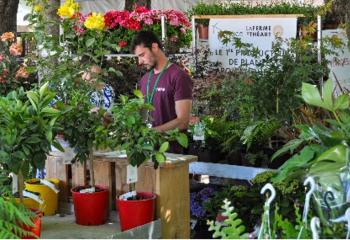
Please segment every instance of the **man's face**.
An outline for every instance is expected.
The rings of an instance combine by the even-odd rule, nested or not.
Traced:
[[[137,45],[134,52],[135,54],[138,58],[138,62],[140,66],[146,67],[147,70],[149,70],[155,67],[156,63],[156,58],[154,52],[154,48],[157,46],[153,46],[154,44],[152,46],[152,47],[150,50],[149,48],[142,46],[144,45]],[[155,45],[157,45],[156,43]]]

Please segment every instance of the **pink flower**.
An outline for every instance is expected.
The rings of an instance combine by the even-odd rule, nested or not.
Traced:
[[[27,78],[29,77],[29,73],[27,71],[24,66],[20,66],[20,67],[17,71],[15,77],[17,78],[15,79],[22,78]]]
[[[12,56],[19,56],[21,55],[23,50],[22,46],[16,43],[13,43],[10,47],[9,51]]]
[[[148,19],[144,19],[144,23],[147,25],[152,25],[153,24],[153,20],[150,18],[146,18]]]
[[[181,29],[180,27],[180,32],[184,34],[186,33],[186,29],[182,27]]]
[[[81,27],[78,26],[74,26],[73,28],[78,36],[83,35],[85,33],[85,29]]]
[[[118,46],[122,48],[128,45],[129,44],[125,41],[121,40],[120,42],[119,40]]]

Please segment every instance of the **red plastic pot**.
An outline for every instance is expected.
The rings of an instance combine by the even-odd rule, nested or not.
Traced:
[[[142,192],[137,192],[137,195],[145,199],[139,200],[122,200],[117,198],[116,201],[117,208],[119,212],[120,224],[122,232],[123,231],[137,227],[145,224],[150,222],[154,220],[155,205],[156,195],[152,193]]]
[[[83,187],[76,187],[71,190],[73,198],[75,218],[76,218],[76,223],[82,225],[100,225],[104,224],[107,220],[108,216],[109,203],[108,199],[109,197],[109,193],[108,189],[100,186],[96,186],[97,192],[91,193],[80,193],[79,190]]]
[[[26,236],[22,236],[22,239],[28,239],[39,238],[41,235],[41,217],[43,216],[43,212],[39,210],[30,209],[36,214],[34,218],[32,219],[31,219],[34,225],[34,226],[23,225],[21,226],[23,230],[30,232],[32,232],[33,233]]]

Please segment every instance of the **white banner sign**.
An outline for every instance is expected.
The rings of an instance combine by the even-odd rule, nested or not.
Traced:
[[[296,38],[297,28],[297,17],[293,16],[280,18],[263,17],[259,18],[243,18],[221,19],[211,19],[209,26],[209,46],[211,54],[209,60],[213,62],[218,62],[222,63],[222,70],[227,70],[239,67],[245,65],[251,68],[255,68],[256,63],[263,57],[271,54],[272,44],[276,38],[277,35],[284,39]],[[233,32],[235,37],[240,38],[243,43],[249,43],[260,50],[258,59],[251,57],[242,55],[241,51],[234,46],[233,42],[230,42],[226,45],[222,43],[218,36],[221,31],[229,31]]]
[[[336,87],[336,91],[339,95],[340,91],[340,86],[344,92],[350,91],[350,52],[348,46],[348,39],[344,30],[342,29],[336,29],[332,30],[323,30],[322,33],[323,37],[329,37],[336,36],[342,40],[345,46],[342,48],[335,50],[336,54],[334,55],[326,55],[326,58],[329,62],[329,70],[330,68],[329,78],[333,80],[334,84]]]

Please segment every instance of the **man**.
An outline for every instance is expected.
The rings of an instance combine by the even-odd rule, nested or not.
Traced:
[[[138,58],[138,64],[146,67],[149,72],[144,75],[141,80],[140,83],[141,90],[145,97],[147,102],[154,106],[154,111],[149,113],[152,126],[156,131],[163,132],[169,130],[178,128],[180,130],[185,131],[188,127],[192,105],[192,91],[193,85],[190,76],[181,69],[178,65],[169,62],[162,49],[162,45],[158,38],[153,32],[147,31],[140,31],[134,38],[131,46],[131,50]]]

